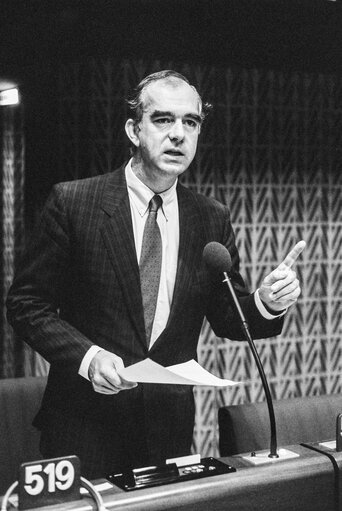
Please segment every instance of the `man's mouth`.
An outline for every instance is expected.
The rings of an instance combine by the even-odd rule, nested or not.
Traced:
[[[164,152],[166,153],[164,154],[167,154],[171,156],[184,156],[182,152],[178,150],[169,150]]]

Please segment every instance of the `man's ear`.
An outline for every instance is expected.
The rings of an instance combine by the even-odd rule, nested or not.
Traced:
[[[125,130],[128,137],[132,143],[133,144],[137,147],[140,145],[140,141],[138,136],[139,128],[135,121],[132,119],[128,119],[126,122],[125,126]]]

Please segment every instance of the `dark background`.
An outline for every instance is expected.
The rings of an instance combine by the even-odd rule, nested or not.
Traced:
[[[287,68],[299,70],[334,72],[341,72],[342,17],[341,3],[323,0],[115,0],[1,0],[0,33],[0,62],[4,73],[13,69],[14,74],[24,66],[39,62],[42,66],[63,59],[78,59],[88,56],[150,56],[183,59],[202,60],[257,67]]]

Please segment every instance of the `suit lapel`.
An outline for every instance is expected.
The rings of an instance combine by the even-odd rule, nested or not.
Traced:
[[[201,256],[202,245],[199,234],[201,231],[201,223],[198,213],[198,208],[192,194],[187,189],[179,184],[177,189],[178,197],[180,236],[177,271],[173,297],[170,313],[166,328],[151,348],[151,352],[158,348],[169,328],[177,327],[177,316],[184,310],[185,302],[189,290],[196,280],[196,262]]]
[[[197,259],[198,251],[200,247],[198,240],[199,235],[197,209],[192,197],[185,188],[178,186],[179,215],[180,237],[177,272],[173,298],[170,314],[170,321],[176,315],[178,310],[182,308],[186,292],[193,282],[196,267],[195,262]]]
[[[120,170],[115,171],[104,194],[102,208],[108,215],[102,227],[102,236],[107,250],[121,287],[132,322],[144,347],[146,348],[143,309],[141,296],[139,271],[135,247],[130,207],[126,183],[124,175],[124,166]]]

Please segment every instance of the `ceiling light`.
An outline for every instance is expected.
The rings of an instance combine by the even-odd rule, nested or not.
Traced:
[[[14,105],[19,103],[19,93],[17,88],[13,88],[2,91],[0,91],[0,106],[10,105]]]

